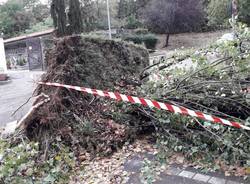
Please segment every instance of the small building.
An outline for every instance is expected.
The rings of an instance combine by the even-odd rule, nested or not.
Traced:
[[[49,30],[38,32],[23,36],[20,36],[4,40],[4,46],[5,50],[6,60],[7,69],[10,70],[45,70],[46,67],[44,61],[44,49],[45,49],[48,42],[52,42],[52,35],[54,31],[54,29],[49,29]]]

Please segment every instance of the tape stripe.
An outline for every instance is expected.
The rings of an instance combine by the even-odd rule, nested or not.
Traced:
[[[161,109],[169,111],[175,113],[179,113],[185,115],[187,115],[200,118],[201,119],[228,126],[230,126],[247,130],[250,130],[250,127],[248,127],[237,122],[230,121],[214,116],[203,113],[198,111],[194,111],[186,108],[184,107],[180,107],[173,105],[152,100],[121,94],[117,92],[113,93],[114,92],[110,92],[99,90],[87,88],[77,86],[65,85],[57,83],[43,82],[38,82],[38,84],[50,86],[61,87],[87,93],[104,97],[108,97],[112,99],[117,99],[115,100],[129,102],[135,104],[139,104],[150,107],[154,107],[158,109]]]

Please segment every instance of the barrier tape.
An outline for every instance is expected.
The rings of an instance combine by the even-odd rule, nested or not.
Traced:
[[[151,100],[143,98],[121,94],[117,92],[111,92],[94,89],[87,88],[83,87],[67,85],[57,83],[43,82],[38,82],[38,84],[57,87],[60,87],[74,90],[87,93],[98,96],[105,97],[106,97],[120,101],[129,102],[133,104],[140,104],[144,106],[153,107],[159,109],[161,109],[175,113],[177,113],[190,116],[209,121],[220,124],[229,126],[243,129],[248,130],[250,130],[250,127],[248,127],[237,122],[229,121],[225,119],[203,113],[198,111],[194,111],[186,108],[184,107],[180,107],[166,103],[159,102],[154,100]]]

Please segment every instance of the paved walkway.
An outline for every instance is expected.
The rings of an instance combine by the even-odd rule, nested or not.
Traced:
[[[180,165],[171,165],[159,175],[159,179],[153,184],[248,184],[249,182],[250,181],[246,181],[241,177],[235,177],[231,176],[227,177],[222,173],[218,172],[205,174],[198,170],[191,168],[184,168]],[[128,172],[129,173],[133,173],[130,177],[128,182],[126,183],[129,184],[142,184],[140,177],[140,173],[142,168],[143,168],[143,161],[146,157],[149,160],[153,160],[154,156],[147,153],[146,154],[133,156],[129,159],[127,161],[124,166],[124,170]]]
[[[27,99],[32,96],[32,93],[35,88],[36,84],[35,85],[34,80],[36,80],[41,76],[42,72],[38,71],[34,72],[24,71],[12,71],[7,73],[10,76],[11,82],[4,84],[0,84],[0,127],[4,126],[8,123],[16,120],[20,120],[23,115],[27,112],[30,107],[32,102],[30,102],[26,105],[12,117],[11,114],[19,107],[26,102]]]

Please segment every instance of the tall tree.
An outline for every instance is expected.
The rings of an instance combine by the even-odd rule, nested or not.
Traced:
[[[57,30],[57,36],[63,36],[69,34],[77,34],[81,33],[83,25],[82,26],[81,8],[79,0],[72,0],[66,1],[69,3],[67,7],[70,7],[68,8],[69,10],[67,15],[66,12],[66,7],[65,0],[52,0],[51,5],[51,16],[53,20],[54,26]],[[69,26],[67,26],[67,19],[68,21]],[[67,16],[68,14],[68,18]]]
[[[81,33],[83,28],[83,24],[81,14],[81,7],[79,1],[80,0],[70,0],[69,3],[69,10],[68,14],[69,24],[69,28],[70,34],[77,34]]]
[[[170,34],[180,32],[193,31],[199,29],[204,22],[204,13],[202,3],[200,0],[152,0],[148,5],[145,10],[144,15],[145,21],[149,28],[151,28],[153,31],[166,34],[166,42],[165,46],[168,47],[169,38]]]
[[[128,17],[128,9],[129,9],[127,0],[120,0],[118,3],[118,8],[117,17],[120,19],[122,19],[126,17],[127,15]]]
[[[66,35],[67,31],[66,30],[66,18],[65,5],[65,1],[63,0],[52,0],[51,5],[51,18],[52,16],[54,26],[57,30],[57,34],[58,36],[62,36]]]

